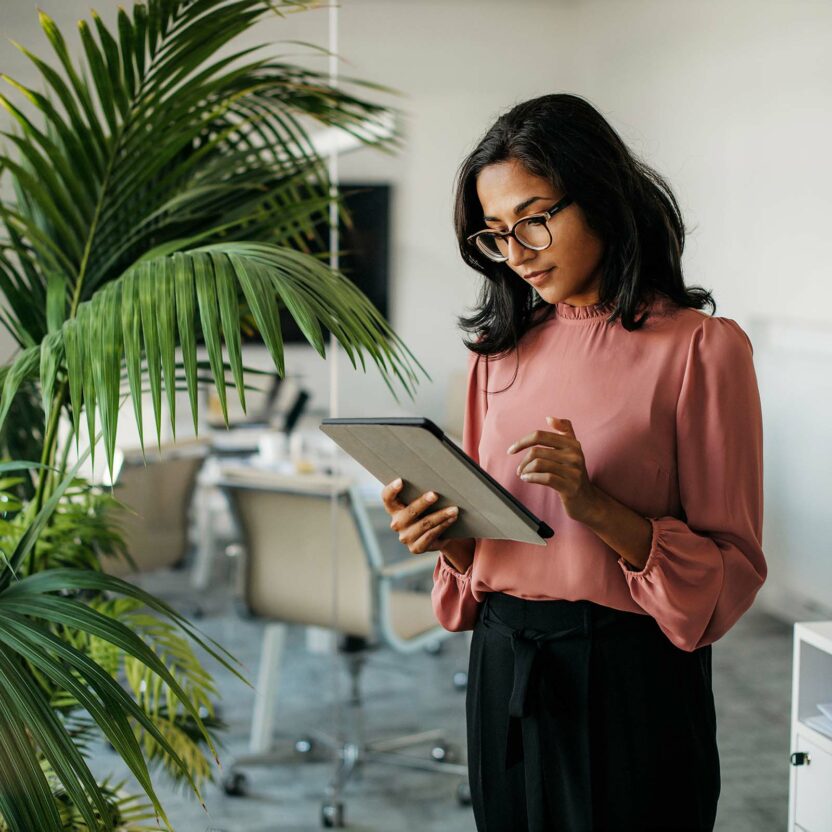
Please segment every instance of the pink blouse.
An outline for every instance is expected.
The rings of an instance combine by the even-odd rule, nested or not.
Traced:
[[[767,566],[761,546],[763,514],[763,447],[761,407],[750,339],[736,321],[681,307],[662,296],[650,301],[651,316],[640,330],[629,332],[620,323],[605,324],[612,305],[571,306],[559,301],[554,316],[524,334],[516,350],[497,359],[469,351],[463,450],[556,532],[541,546],[505,540],[476,539],[473,564],[460,574],[440,552],[434,573],[433,606],[438,620],[448,631],[471,630],[485,593],[498,591],[528,599],[585,599],[617,609],[651,615],[673,644],[689,652],[723,636],[750,606],[767,575]],[[515,471],[528,450],[507,455],[509,445],[535,429],[550,430],[546,415],[569,419],[581,444],[590,480],[600,489],[651,521],[652,537],[648,560],[642,570],[635,570],[587,526],[567,516],[556,489],[520,480]]]

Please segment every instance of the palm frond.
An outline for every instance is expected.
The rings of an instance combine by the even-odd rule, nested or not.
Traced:
[[[213,743],[196,706],[158,655],[129,627],[65,595],[68,590],[92,589],[127,594],[166,614],[237,677],[245,681],[225,657],[228,651],[213,648],[188,622],[168,607],[135,587],[110,576],[78,570],[53,569],[19,580],[0,592],[0,679],[3,683],[4,703],[12,703],[25,718],[18,722],[33,726],[31,741],[19,730],[0,734],[0,758],[6,757],[9,788],[19,795],[29,790],[40,799],[36,807],[38,822],[16,828],[57,829],[51,807],[48,782],[39,777],[35,768],[35,742],[54,768],[68,792],[75,790],[72,802],[82,810],[98,795],[66,730],[52,712],[49,699],[27,674],[13,672],[15,663],[29,663],[53,683],[66,691],[88,712],[130,768],[165,823],[170,827],[154,792],[143,753],[130,720],[141,727],[161,749],[169,765],[175,765],[197,795],[201,794],[190,766],[171,743],[171,720],[152,719],[107,671],[86,654],[55,634],[46,624],[61,624],[118,646],[120,650],[153,670],[165,683],[217,758]],[[0,804],[7,822],[17,823],[6,811],[6,805]],[[180,742],[180,747],[190,754],[193,744]],[[107,810],[100,803],[95,809],[101,814]],[[91,808],[87,822],[93,823]]]
[[[311,233],[316,221],[326,223],[331,191],[324,162],[314,150],[302,121],[309,120],[348,131],[365,143],[385,149],[401,141],[395,129],[387,138],[374,128],[388,124],[391,109],[359,98],[329,83],[323,74],[266,58],[240,63],[254,50],[246,48],[217,59],[213,57],[238,34],[284,6],[300,8],[306,4],[266,3],[256,0],[181,2],[169,17],[154,3],[145,13],[137,3],[132,21],[122,9],[117,39],[94,14],[95,32],[82,20],[78,26],[92,80],[88,85],[72,62],[61,33],[45,13],[40,13],[41,23],[68,81],[40,58],[20,47],[35,65],[49,91],[62,105],[59,111],[45,96],[7,79],[38,110],[49,130],[39,130],[7,97],[0,98],[22,132],[14,140],[27,165],[1,154],[0,163],[23,190],[32,211],[3,206],[3,219],[23,237],[33,239],[38,256],[48,256],[53,270],[60,269],[73,284],[76,302],[90,297],[97,287],[122,273],[144,253],[163,242],[200,236],[202,240],[241,239],[303,246],[299,232]],[[393,93],[397,91],[354,79],[340,81]],[[288,209],[295,215],[289,223],[283,216]]]
[[[193,335],[197,315],[208,353],[209,364],[226,423],[228,416],[222,345],[226,344],[232,376],[241,402],[245,407],[240,331],[240,303],[244,302],[252,314],[281,377],[285,371],[278,310],[280,302],[288,308],[317,352],[324,358],[326,349],[321,326],[331,330],[347,352],[353,367],[364,366],[363,349],[367,349],[384,372],[388,388],[395,394],[387,373],[395,373],[407,390],[414,373],[400,360],[396,345],[408,351],[368,299],[350,282],[309,255],[266,244],[232,243],[207,246],[143,261],[98,292],[93,301],[81,304],[76,318],[65,323],[62,331],[75,433],[83,407],[87,413],[89,435],[94,434],[97,402],[108,461],[112,471],[119,403],[120,367],[123,353],[139,426],[141,350],[143,346],[155,417],[157,442],[160,436],[162,388],[167,388],[171,424],[175,416],[173,395],[176,342],[182,343],[182,360],[196,428],[197,368]],[[0,419],[7,402],[0,403]]]
[[[112,817],[117,832],[158,832],[158,824],[149,825],[144,822],[154,820],[156,815],[151,803],[141,796],[126,793],[125,782],[111,783],[111,778],[107,777],[98,786]],[[96,832],[101,825],[89,826],[64,787],[59,784],[53,790],[53,798],[57,804],[64,832]],[[4,831],[0,825],[0,832]]]
[[[189,622],[168,606],[140,589],[108,575],[78,569],[49,569],[21,578],[21,566],[54,513],[60,499],[73,482],[85,453],[26,527],[0,574],[0,683],[6,712],[0,707],[0,771],[3,775],[0,810],[6,822],[16,829],[60,830],[60,823],[51,794],[51,788],[38,763],[37,750],[49,761],[80,812],[94,828],[112,829],[105,804],[70,736],[50,708],[50,698],[23,668],[31,666],[53,685],[67,691],[92,717],[128,765],[153,804],[160,818],[171,828],[154,791],[144,756],[129,718],[138,723],[157,742],[167,758],[181,770],[198,797],[200,791],[186,764],[154,722],[110,674],[84,653],[54,633],[50,625],[68,627],[108,641],[151,668],[165,682],[197,726],[216,759],[216,750],[196,707],[157,654],[128,627],[66,595],[69,590],[86,590],[118,593],[138,600],[176,622],[187,634],[241,680],[246,681],[225,657],[234,658],[217,644],[215,650]],[[26,807],[18,806],[22,795],[30,795]],[[95,811],[104,819],[96,827]],[[30,725],[31,735],[22,728]]]
[[[0,726],[6,728],[0,741],[0,758],[8,757],[15,774],[11,781],[4,779],[1,791],[5,793],[16,785],[20,792],[11,802],[32,805],[32,821],[23,829],[63,829],[52,793],[52,788],[39,763],[36,749],[41,749],[83,819],[94,828],[101,828],[101,822],[96,820],[95,812],[107,830],[113,828],[110,812],[86,763],[40,689],[32,690],[30,676],[20,667],[20,657],[0,632],[0,682],[4,690],[4,709],[0,709]],[[1,802],[0,806],[7,821],[16,823],[6,811]],[[29,726],[29,732],[22,730],[24,725]]]
[[[135,699],[185,762],[198,785],[211,778],[211,765],[203,750],[203,742],[198,727],[177,699],[172,688],[142,661],[115,649],[111,642],[90,635],[88,650],[97,661],[117,675],[123,671],[124,678]],[[170,622],[143,611],[141,603],[135,599],[117,598],[96,601],[91,604],[95,609],[120,621],[137,634],[159,657],[206,722],[217,725],[212,698],[217,696],[217,688],[211,676],[199,661],[189,643]],[[159,762],[174,781],[184,782],[180,770],[174,766],[150,733],[137,727],[138,736],[149,763]]]
[[[109,776],[97,785],[108,809],[108,813],[117,832],[158,832],[159,825],[144,823],[154,819],[156,814],[151,803],[141,796],[129,794],[126,790],[124,781],[113,783]],[[93,816],[96,824],[90,825],[70,794],[60,783],[46,760],[42,757],[40,761],[52,788],[52,798],[59,816],[61,832],[99,832],[104,824],[103,818],[96,811]],[[13,832],[13,828],[0,817],[0,832]]]
[[[198,785],[211,777],[211,765],[203,750],[204,738],[197,724],[180,704],[173,689],[150,667],[139,658],[126,652],[113,640],[52,618],[50,631],[84,653],[114,679],[124,678],[136,702],[184,763]],[[123,538],[112,523],[112,509],[120,504],[114,497],[76,477],[67,488],[29,557],[18,566],[17,575],[22,576],[58,566],[69,566],[100,570],[100,555],[120,550],[126,555]],[[176,626],[163,618],[145,613],[144,604],[137,598],[105,598],[99,593],[87,599],[86,605],[102,615],[115,619],[138,636],[159,658],[212,731],[223,725],[215,719],[212,697],[216,695],[216,685]],[[25,665],[49,700],[50,707],[64,713],[67,732],[77,746],[89,733],[90,724],[70,719],[80,704],[75,698],[67,695],[36,668]],[[149,732],[137,724],[133,729],[149,763],[161,765],[173,781],[187,784],[181,770]],[[20,539],[23,513],[11,520],[0,520],[0,546],[8,550]],[[0,499],[4,498],[16,477],[0,478]],[[11,514],[20,508],[12,499],[4,499],[5,514]],[[0,469],[11,471],[31,466],[25,463],[5,463]],[[38,605],[28,608],[36,614]]]

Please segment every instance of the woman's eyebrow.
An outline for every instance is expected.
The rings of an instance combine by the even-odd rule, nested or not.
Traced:
[[[534,196],[519,204],[514,209],[514,214],[517,215],[523,210],[537,200],[548,199],[548,197],[538,196]],[[499,218],[492,216],[484,216],[484,221],[500,221]]]

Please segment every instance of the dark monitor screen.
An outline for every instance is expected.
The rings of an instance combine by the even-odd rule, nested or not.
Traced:
[[[348,228],[342,218],[339,223],[339,270],[363,292],[386,319],[388,315],[388,306],[390,231],[390,184],[340,182],[340,193],[352,219],[352,228]],[[308,342],[292,316],[285,307],[281,307],[280,323],[284,343]],[[323,223],[316,227],[322,243],[313,240],[308,243],[312,254],[321,254],[329,250],[329,227]],[[252,338],[246,339],[249,343],[260,341],[259,333],[254,333]],[[329,337],[329,330],[323,326],[325,342]]]

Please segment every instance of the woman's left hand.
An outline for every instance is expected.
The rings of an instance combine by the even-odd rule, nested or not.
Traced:
[[[559,493],[565,510],[572,519],[584,522],[595,516],[600,500],[600,493],[589,479],[580,442],[576,437],[570,420],[551,417],[545,417],[554,431],[538,430],[522,438],[509,447],[508,453],[513,454],[524,448],[530,448],[520,463],[516,473],[525,481],[538,483],[551,487]]]

